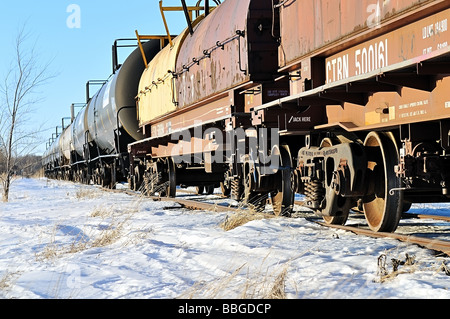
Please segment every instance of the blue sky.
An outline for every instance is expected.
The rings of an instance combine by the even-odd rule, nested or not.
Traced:
[[[111,59],[111,47],[115,39],[135,37],[135,29],[141,34],[166,34],[159,10],[159,0],[132,0],[122,1],[100,0],[71,0],[67,1],[43,0],[18,0],[5,3],[0,11],[0,40],[2,44],[0,52],[0,82],[3,80],[13,58],[14,42],[20,28],[25,24],[25,30],[31,34],[26,46],[30,48],[34,45],[40,63],[44,64],[51,60],[49,74],[57,74],[48,84],[39,88],[39,97],[44,99],[40,103],[35,105],[33,117],[30,126],[44,125],[45,130],[42,134],[42,145],[36,153],[44,152],[46,142],[61,122],[61,118],[70,116],[70,104],[85,101],[85,85],[88,80],[106,80],[112,72]],[[187,26],[182,12],[168,12],[166,15],[171,33],[177,34]],[[80,10],[80,28],[68,28],[67,20],[75,12],[66,12],[70,4],[76,4]],[[163,0],[164,6],[181,6],[180,0]],[[122,50],[121,59],[126,58],[127,52]],[[196,1],[188,0],[188,5],[194,5]]]

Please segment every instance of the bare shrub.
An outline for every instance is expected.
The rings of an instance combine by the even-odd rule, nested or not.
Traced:
[[[30,125],[33,108],[40,99],[36,98],[37,88],[47,83],[53,76],[46,74],[50,64],[41,65],[36,51],[32,48],[27,47],[27,43],[32,39],[31,34],[27,34],[24,26],[19,32],[16,38],[12,63],[9,70],[0,84],[0,183],[2,187],[2,202],[9,202],[9,197],[10,187],[19,166],[19,159],[31,154],[37,147],[41,143],[38,136],[41,129],[31,130]]]

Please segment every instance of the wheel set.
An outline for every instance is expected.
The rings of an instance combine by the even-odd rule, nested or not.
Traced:
[[[399,161],[398,151],[392,134],[375,132],[370,132],[363,142],[346,138],[342,136],[327,137],[322,139],[318,147],[305,147],[299,151],[298,167],[301,178],[300,192],[305,195],[305,206],[312,209],[317,214],[322,217],[327,224],[344,225],[352,208],[358,207],[364,214],[370,229],[376,232],[394,232],[397,227],[404,209],[403,196],[403,190],[400,178],[396,175],[395,168]]]

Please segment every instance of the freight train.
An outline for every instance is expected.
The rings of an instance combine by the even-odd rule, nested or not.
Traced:
[[[369,228],[377,232],[394,232],[404,212],[414,203],[448,202],[450,198],[450,35],[448,25],[450,2],[445,0],[376,1],[370,0],[236,0],[215,1],[215,8],[206,0],[190,8],[181,0],[188,26],[180,35],[157,38],[137,36],[139,46],[48,149],[43,159],[46,176],[113,186],[117,181],[126,180],[133,189],[174,197],[179,186],[195,186],[200,193],[220,186],[224,194],[259,211],[269,202],[276,215],[291,215],[295,194],[304,194],[304,204],[330,224],[345,224],[352,208],[364,212]],[[195,19],[191,12],[195,10],[203,10]]]

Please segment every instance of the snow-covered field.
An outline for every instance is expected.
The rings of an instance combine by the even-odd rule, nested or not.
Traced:
[[[368,299],[375,298],[450,298],[450,277],[443,271],[442,264],[450,264],[450,258],[436,257],[431,251],[394,240],[360,237],[350,233],[325,228],[303,218],[273,218],[253,221],[227,232],[218,225],[233,213],[216,213],[181,209],[176,203],[156,202],[141,197],[103,191],[97,187],[40,179],[22,179],[14,182],[9,203],[0,203],[0,298],[62,299],[99,299],[246,298],[251,299],[281,296],[291,299],[348,298]],[[395,274],[381,280],[379,261],[386,261],[385,270],[392,274],[392,259],[405,260],[407,255],[414,258],[413,265],[401,265]],[[450,206],[443,205],[436,211],[445,213]]]

